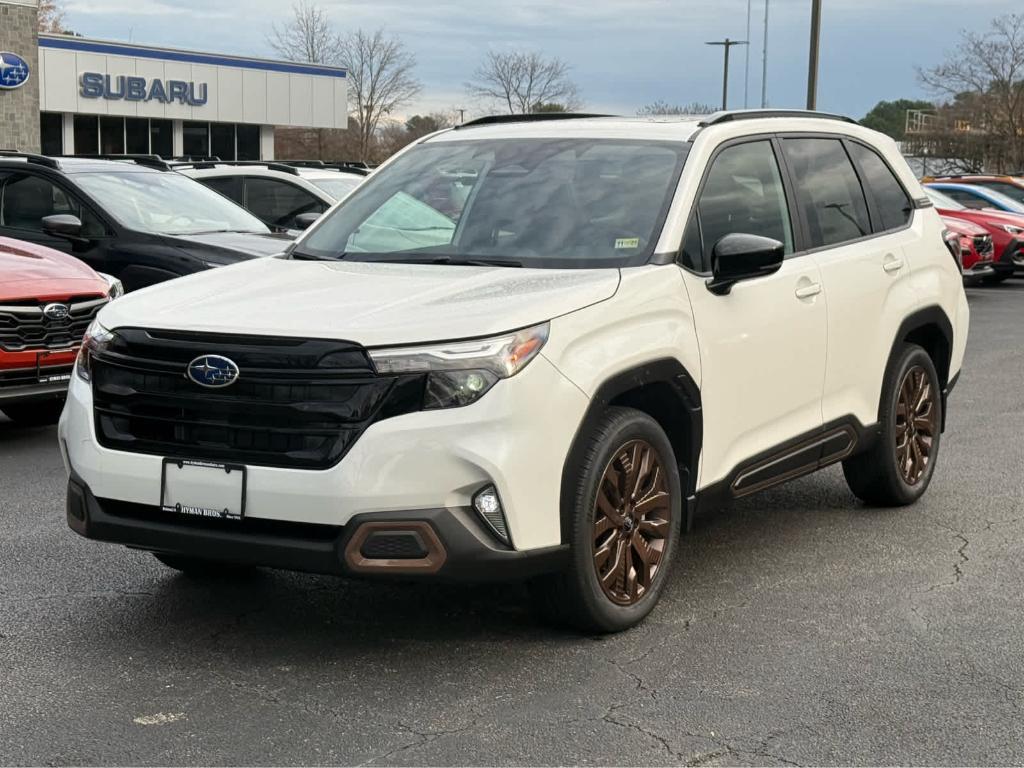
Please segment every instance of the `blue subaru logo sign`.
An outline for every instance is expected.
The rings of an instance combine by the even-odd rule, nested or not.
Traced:
[[[30,70],[27,62],[19,55],[6,51],[0,51],[0,89],[15,89],[25,84],[29,78]]]
[[[187,369],[187,377],[200,386],[211,388],[219,388],[231,385],[238,379],[240,371],[237,365],[228,358],[216,355],[203,355],[190,362]]]

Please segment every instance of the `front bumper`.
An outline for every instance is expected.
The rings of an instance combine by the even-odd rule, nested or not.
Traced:
[[[30,350],[13,353],[0,350],[0,406],[24,402],[54,400],[63,398],[67,391],[77,350],[43,351]]]
[[[86,538],[125,545],[133,548],[229,563],[260,566],[315,573],[367,577],[429,578],[459,582],[510,581],[556,571],[567,563],[568,546],[564,545],[525,551],[505,550],[491,541],[468,509],[435,509],[356,515],[343,526],[318,525],[247,519],[236,521],[197,519],[163,512],[157,507],[98,499],[80,477],[72,473],[68,483],[67,521],[72,530]],[[371,548],[375,532],[407,533],[413,537],[413,551],[398,552]]]
[[[533,550],[561,544],[560,499],[562,470],[573,438],[589,403],[588,398],[540,354],[520,374],[500,382],[476,403],[460,408],[414,412],[384,419],[369,426],[337,465],[321,470],[248,465],[246,477],[245,518],[256,521],[321,525],[343,527],[359,515],[424,510],[470,508],[473,496],[486,485],[494,485],[501,500],[514,550]],[[162,456],[107,449],[96,438],[91,386],[73,375],[58,434],[69,466],[97,498],[155,508],[161,503]]]

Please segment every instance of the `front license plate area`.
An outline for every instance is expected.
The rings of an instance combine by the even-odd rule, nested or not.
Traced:
[[[238,465],[204,461],[164,458],[162,468],[160,507],[163,511],[199,517],[230,520],[242,520],[245,512],[246,480],[246,467]]]

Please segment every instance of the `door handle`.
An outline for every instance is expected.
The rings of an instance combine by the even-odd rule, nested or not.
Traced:
[[[898,258],[890,254],[886,258],[883,264],[883,269],[888,273],[893,273],[898,271],[904,267],[904,261],[902,258]]]
[[[799,299],[808,299],[821,293],[822,288],[820,283],[809,283],[797,287],[795,291],[795,296]]]

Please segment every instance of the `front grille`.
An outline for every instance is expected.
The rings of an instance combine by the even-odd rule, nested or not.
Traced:
[[[985,234],[974,237],[974,243],[975,249],[982,260],[986,260],[992,257],[994,250],[992,235]]]
[[[85,331],[100,309],[108,302],[107,298],[87,297],[76,297],[66,302],[22,302],[0,304],[0,350],[12,351],[65,349],[76,346],[80,343]],[[68,316],[61,319],[50,319],[44,313],[44,308],[51,303],[65,304],[68,308]]]
[[[40,384],[44,385],[49,383],[56,384],[69,379],[73,368],[73,363],[64,365],[59,365],[0,371],[0,391],[9,388]]]
[[[363,348],[351,342],[119,329],[111,343],[92,357],[95,422],[100,443],[109,448],[174,457],[237,462],[256,465],[320,469],[336,464],[370,424],[382,418],[420,409],[425,381],[422,375],[378,376]],[[231,358],[241,371],[235,384],[219,389],[202,388],[186,376],[187,365],[206,353]]]

